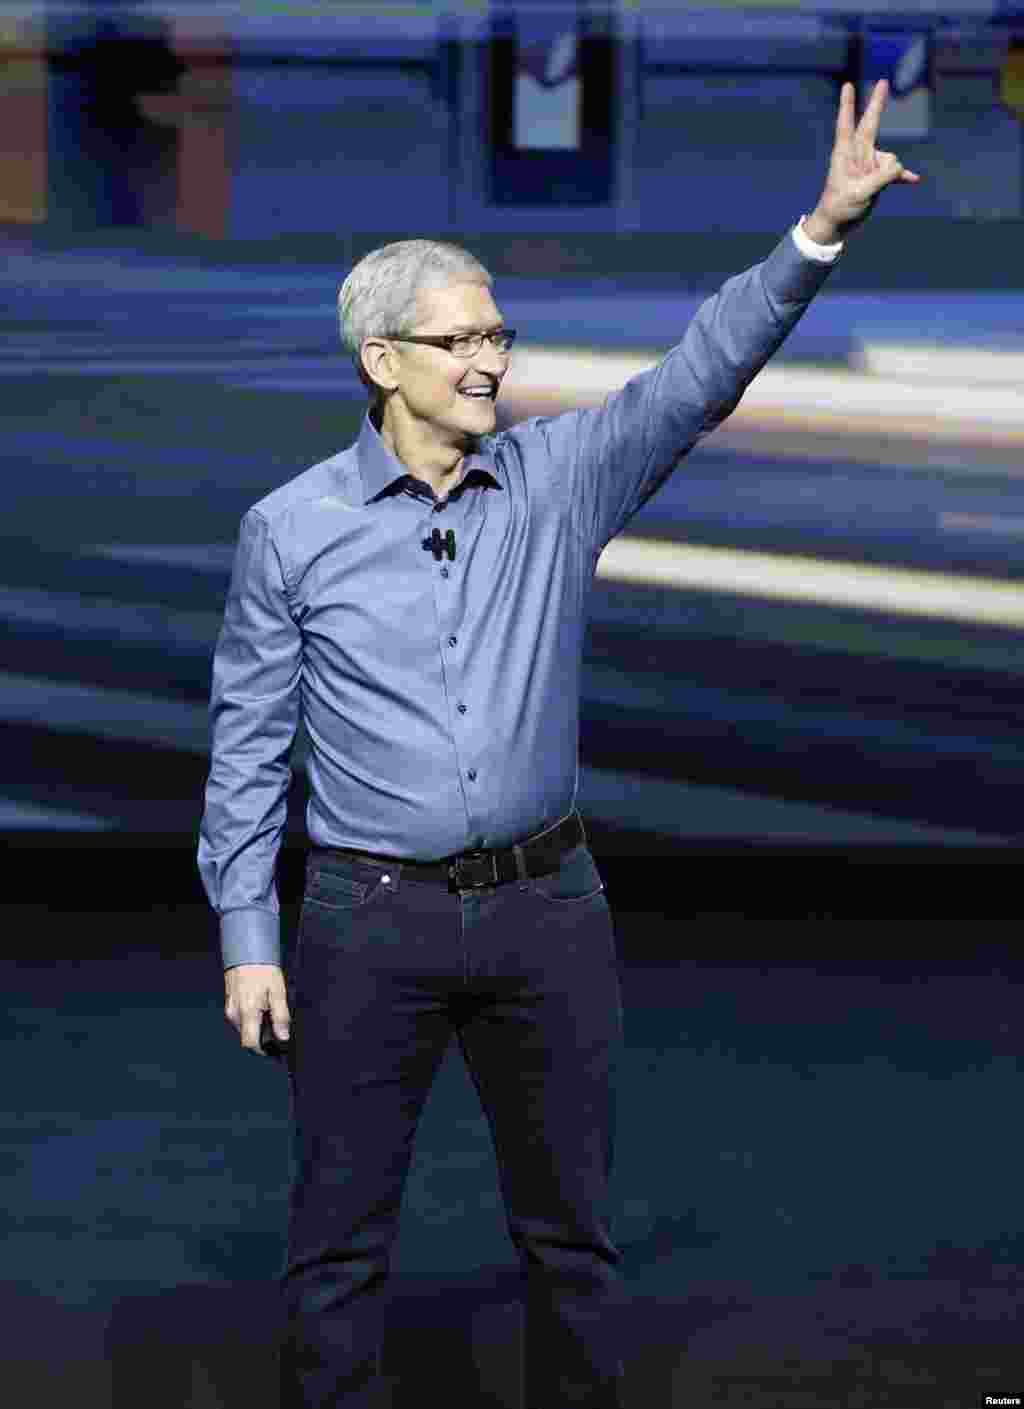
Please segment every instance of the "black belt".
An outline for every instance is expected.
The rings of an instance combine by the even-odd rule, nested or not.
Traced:
[[[587,839],[579,813],[575,811],[556,825],[504,850],[475,850],[432,862],[407,861],[402,858],[344,848],[310,847],[311,856],[333,856],[382,864],[401,865],[403,876],[411,880],[444,885],[452,892],[506,883],[510,881],[549,874],[558,870],[564,854]],[[517,853],[521,856],[522,870],[517,863]]]

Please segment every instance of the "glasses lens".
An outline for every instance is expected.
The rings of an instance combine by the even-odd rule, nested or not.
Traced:
[[[458,357],[472,357],[477,353],[482,345],[482,336],[478,334],[456,336],[451,343],[451,352]]]
[[[451,344],[451,350],[454,355],[463,358],[467,358],[475,356],[482,346],[484,334],[468,334],[455,337]],[[515,331],[506,329],[490,336],[490,340],[500,353],[508,352],[515,337]]]

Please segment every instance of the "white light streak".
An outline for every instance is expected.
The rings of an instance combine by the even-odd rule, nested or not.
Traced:
[[[885,613],[945,619],[1015,629],[1024,628],[1024,590],[1016,583],[868,565],[674,543],[667,541],[619,536],[607,545],[597,565],[597,576],[603,579],[672,588],[724,592],[757,598],[819,603]]]

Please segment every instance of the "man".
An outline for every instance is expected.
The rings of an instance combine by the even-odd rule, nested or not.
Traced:
[[[511,1238],[521,1258],[525,1293],[524,1392],[526,1409],[621,1406],[622,1362],[613,1314],[622,1296],[606,1205],[613,1147],[614,1064],[623,1037],[614,934],[604,889],[576,809],[579,678],[587,593],[598,556],[696,443],[726,417],[824,283],[844,241],[891,181],[920,179],[874,145],[887,87],[880,82],[856,130],[853,85],[842,87],[831,166],[819,206],[759,265],[731,279],[702,305],[679,345],[600,406],[495,431],[494,399],[509,365],[511,341],[482,265],[457,246],[408,240],[371,252],[353,268],[339,294],[342,336],[373,399],[357,443],[273,491],[244,515],[213,671],[211,764],[198,855],[203,884],[220,918],[227,1017],[248,1050],[259,1051],[262,1014],[287,1052],[295,1163],[282,1291],[287,1315],[281,1355],[283,1403],[309,1409],[377,1404],[387,1270],[417,1121],[453,1030],[491,1125]],[[274,864],[286,813],[290,747],[301,716],[310,738],[307,877],[299,929],[286,978],[281,966]]]

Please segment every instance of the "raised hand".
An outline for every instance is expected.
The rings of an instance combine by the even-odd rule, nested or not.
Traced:
[[[877,82],[859,123],[855,125],[855,86],[849,82],[843,84],[837,118],[835,141],[824,189],[815,212],[816,224],[822,228],[822,222],[834,232],[831,239],[842,239],[865,220],[873,209],[882,190],[897,181],[916,183],[921,179],[919,175],[907,169],[894,153],[876,150],[875,145],[881,118],[889,92],[888,80],[882,79]]]

